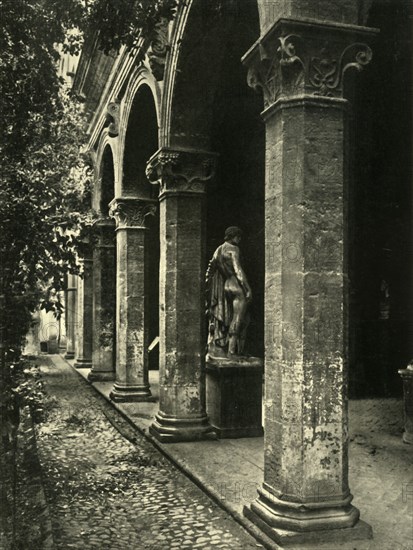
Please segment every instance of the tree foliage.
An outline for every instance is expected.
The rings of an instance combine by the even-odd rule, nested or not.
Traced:
[[[52,281],[60,281],[68,271],[78,273],[77,254],[82,252],[94,217],[90,207],[92,173],[86,149],[85,123],[81,106],[71,95],[57,71],[61,53],[79,54],[85,34],[98,36],[98,44],[106,53],[116,51],[123,45],[133,46],[140,31],[150,38],[160,17],[172,18],[177,0],[140,0],[136,2],[125,0],[0,0],[2,31],[0,35],[0,82],[1,130],[0,151],[2,162],[0,177],[0,424],[2,428],[0,443],[0,457],[9,443],[9,437],[15,442],[21,404],[28,404],[35,413],[41,411],[42,392],[38,382],[20,359],[21,346],[30,324],[32,311],[38,306],[42,291]]]
[[[95,1],[91,6],[87,19],[87,32],[98,29],[99,46],[106,54],[113,50],[118,51],[123,44],[129,47],[134,45],[139,32],[146,38],[150,40],[156,28],[158,21],[162,18],[169,20],[173,18],[177,5],[177,0],[140,0],[135,2],[128,0],[106,0],[102,1]]]
[[[84,14],[82,3],[77,0],[2,0],[1,5],[3,32],[0,38],[2,54],[0,62],[0,89],[2,120],[2,138],[0,145],[2,160],[0,195],[0,278],[4,300],[3,338],[8,352],[17,351],[30,319],[30,312],[38,304],[40,288],[52,278],[60,279],[68,269],[75,270],[79,230],[88,225],[91,172],[85,152],[85,126],[80,107],[68,94],[57,72],[57,64],[60,54],[56,45],[65,41],[67,33]]]
[[[131,46],[140,31],[150,37],[160,16],[172,19],[177,0],[0,0],[0,6],[3,32],[0,36],[0,89],[2,117],[2,136],[0,151],[3,159],[0,192],[0,232],[1,278],[8,308],[8,325],[13,317],[33,309],[38,300],[37,289],[51,279],[60,279],[67,270],[76,271],[76,253],[84,238],[81,229],[89,226],[92,218],[88,215],[91,175],[85,148],[85,134],[81,108],[65,89],[63,80],[58,76],[57,65],[62,51],[79,54],[84,33],[98,35],[100,47],[106,51],[118,50],[122,45]],[[26,327],[20,318],[17,332],[23,333]]]

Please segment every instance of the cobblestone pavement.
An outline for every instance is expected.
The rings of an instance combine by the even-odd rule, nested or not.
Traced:
[[[58,549],[155,550],[181,548],[216,548],[233,550],[263,547],[168,461],[141,435],[132,429],[120,415],[66,364],[56,366],[46,358],[42,370],[47,392],[56,400],[47,421],[38,428],[38,452],[43,471],[46,495],[51,512],[54,541]]]

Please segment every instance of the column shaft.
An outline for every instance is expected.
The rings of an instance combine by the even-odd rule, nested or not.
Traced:
[[[80,261],[83,267],[83,276],[78,278],[78,319],[77,342],[76,357],[74,366],[78,368],[91,368],[92,364],[93,336],[93,262],[91,258],[84,258]]]
[[[93,338],[92,369],[87,377],[91,381],[113,380],[115,376],[115,311],[116,289],[116,273],[115,238],[114,223],[109,219],[98,222],[98,241],[93,252]]]
[[[352,496],[348,484],[348,435],[347,360],[348,356],[347,199],[348,176],[347,157],[347,102],[343,97],[343,74],[350,68],[361,68],[371,59],[371,50],[359,40],[369,34],[366,30],[294,21],[280,20],[243,59],[250,68],[249,81],[251,85],[264,91],[266,134],[266,190],[265,373],[265,444],[264,481],[258,498],[243,512],[270,536],[282,544],[358,539],[371,537],[371,528],[359,520],[359,511],[351,505]]]
[[[284,102],[267,122],[267,153],[266,210],[266,303],[265,311],[266,383],[265,406],[266,454],[262,500],[270,499],[272,509],[279,512],[278,523],[283,529],[311,529],[320,517],[323,526],[346,527],[354,525],[358,517],[358,511],[350,505],[351,497],[348,484],[347,393],[347,271],[345,226],[346,222],[344,148],[345,103],[317,99],[313,101]],[[304,520],[299,504],[307,505],[308,517]]]
[[[67,284],[65,305],[66,305],[65,317],[66,323],[66,350],[65,359],[73,359],[75,355],[75,345],[77,326],[77,291],[76,276],[68,273],[67,280]]]
[[[151,182],[160,182],[160,238],[161,242],[160,273],[160,409],[149,431],[158,439],[167,442],[201,439],[210,436],[211,428],[206,417],[205,392],[205,357],[206,341],[204,303],[205,253],[205,183],[213,176],[214,155],[210,153],[166,150],[162,149],[149,161],[147,173]]]
[[[59,348],[63,354],[65,353],[66,347],[66,321],[67,323],[66,316],[66,300],[67,296],[65,290],[59,291],[58,296],[59,294],[59,300],[63,306],[64,315],[60,317],[59,322]]]
[[[139,199],[125,197],[114,199],[110,204],[110,213],[117,221],[117,274],[116,347],[116,380],[110,397],[116,401],[148,401],[153,399],[149,386],[148,369],[148,314],[147,293],[145,288],[147,277],[147,268],[145,257],[148,252],[145,247],[147,230],[145,226],[145,217],[155,213],[156,203]]]

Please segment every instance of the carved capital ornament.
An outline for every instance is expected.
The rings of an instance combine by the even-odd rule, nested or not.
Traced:
[[[372,50],[368,44],[378,31],[370,28],[347,25],[338,25],[285,19],[281,19],[246,53],[242,60],[248,68],[248,83],[252,88],[263,91],[265,108],[273,105],[277,100],[300,96],[343,98],[343,84],[345,75],[351,68],[360,71],[372,60]]]
[[[155,215],[156,211],[156,202],[148,200],[124,197],[126,198],[116,198],[111,201],[109,205],[110,208],[109,213],[111,217],[115,219],[117,229],[136,228],[145,228],[145,221],[147,216]]]
[[[169,194],[201,194],[205,192],[205,184],[214,177],[215,171],[217,154],[198,150],[176,150],[168,148],[162,148],[148,161],[146,172],[146,176],[151,183],[160,185],[160,199]]]

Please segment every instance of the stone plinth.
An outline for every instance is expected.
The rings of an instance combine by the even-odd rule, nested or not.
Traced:
[[[58,345],[58,341],[57,337],[52,337],[54,338],[50,338],[47,344],[48,346],[48,353],[51,354],[57,354],[59,350]]]
[[[98,381],[113,380],[115,376],[114,358],[115,336],[115,311],[116,289],[116,267],[115,244],[115,223],[109,219],[102,219],[97,222],[97,241],[93,253],[93,338],[92,369],[87,377],[89,381]]]
[[[259,437],[263,435],[262,420],[262,398],[263,362],[260,358],[250,357],[226,358],[216,357],[206,356],[206,406],[210,423],[219,438]]]
[[[206,415],[205,398],[205,356],[206,334],[204,307],[205,233],[205,185],[214,175],[215,155],[203,151],[162,148],[148,162],[147,176],[151,183],[160,183],[160,346],[159,350],[160,360],[160,410],[149,431],[158,439],[167,442],[202,439],[211,435],[211,429]]]
[[[264,481],[258,497],[244,513],[280,545],[309,541],[342,541],[371,537],[371,528],[359,520],[359,511],[351,505],[352,497],[348,483],[348,417],[347,413],[348,307],[347,183],[349,178],[347,123],[348,102],[343,98],[344,76],[348,70],[360,70],[371,60],[372,52],[365,42],[372,34],[364,28],[282,19],[270,28],[244,57],[244,62],[249,68],[249,85],[264,92],[265,109],[262,115],[266,124],[266,189],[265,194],[266,246],[265,317],[265,442]]]
[[[78,319],[76,356],[74,366],[77,368],[92,368],[93,334],[93,262],[91,258],[83,258],[79,260],[83,268],[83,274],[78,280],[78,297],[77,304],[78,310],[77,315]]]
[[[145,287],[147,276],[147,268],[145,257],[148,252],[145,245],[146,241],[146,233],[145,218],[149,215],[154,215],[157,205],[157,201],[153,201],[127,197],[114,199],[110,204],[110,215],[116,219],[117,253],[116,336],[116,381],[111,393],[111,399],[120,402],[132,402],[153,400],[149,385],[148,372],[148,313],[147,294]]]
[[[404,426],[403,441],[409,444],[413,444],[413,366],[409,365],[406,369],[403,369],[398,371],[403,381],[404,409]]]

